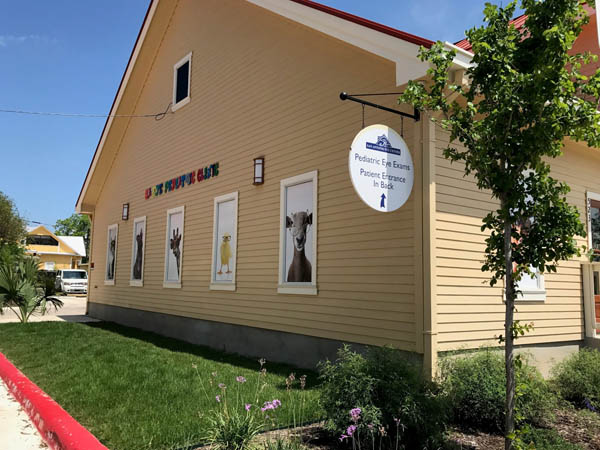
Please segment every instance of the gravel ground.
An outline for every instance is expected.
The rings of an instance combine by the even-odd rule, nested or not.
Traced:
[[[47,445],[43,441],[27,415],[8,392],[4,383],[0,379],[0,449],[7,450],[37,450],[47,448]]]

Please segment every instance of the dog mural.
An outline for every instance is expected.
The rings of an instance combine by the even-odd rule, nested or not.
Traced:
[[[181,237],[182,237],[179,231],[179,227],[175,230],[173,230],[173,236],[170,240],[170,248],[176,260],[177,273],[177,277],[179,278],[180,270],[180,261],[181,251],[180,247]]]
[[[305,254],[305,246],[307,238],[307,233],[312,223],[313,215],[307,211],[300,212],[292,213],[286,217],[286,228],[290,230],[292,239],[294,246],[294,255],[288,270],[287,278],[287,282],[312,282],[312,266]]]
[[[136,257],[133,270],[133,278],[136,280],[141,280],[142,276],[142,271],[143,249],[143,230],[140,230],[139,234],[136,235],[136,244],[137,246]]]
[[[112,238],[110,238],[108,255],[107,280],[113,280],[114,278],[115,259],[116,243],[116,239]]]
[[[219,270],[216,274],[223,275],[223,266],[227,266],[226,274],[231,274],[232,272],[230,266],[230,260],[232,257],[232,252],[230,243],[231,239],[231,235],[226,232],[222,238],[222,242],[220,246],[220,266]]]

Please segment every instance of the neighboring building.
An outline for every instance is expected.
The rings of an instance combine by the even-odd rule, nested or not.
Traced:
[[[307,365],[334,354],[341,343],[391,345],[422,358],[427,369],[433,371],[439,352],[497,344],[496,336],[503,333],[504,308],[502,287],[489,287],[480,269],[485,245],[480,221],[495,204],[488,193],[480,191],[458,163],[453,165],[441,155],[449,135],[423,116],[419,122],[375,109],[365,109],[364,125],[383,123],[402,133],[413,160],[414,187],[406,203],[395,212],[382,213],[366,206],[353,188],[348,171],[349,147],[361,127],[361,106],[339,100],[340,91],[363,93],[399,92],[408,80],[423,77],[428,67],[417,58],[419,46],[431,46],[433,42],[305,0],[154,0],[151,4],[111,110],[111,116],[173,111],[161,118],[108,118],[77,203],[77,211],[92,217],[88,314],[221,349]],[[596,324],[583,303],[583,291],[592,287],[582,274],[582,259],[562,263],[557,273],[526,280],[525,296],[518,303],[517,319],[535,322],[535,330],[517,341],[533,351],[540,364],[578,348]],[[568,141],[564,156],[551,163],[555,174],[573,187],[569,197],[587,218],[586,202],[600,191],[600,151]],[[451,71],[461,80],[472,54],[448,44],[459,52]],[[407,105],[397,106],[395,95],[376,97],[375,102],[411,113]],[[387,146],[386,135],[371,147]]]
[[[64,269],[79,268],[83,257],[87,256],[83,237],[77,236],[58,236],[53,233],[42,225],[35,227],[28,227],[28,232],[26,240],[26,252],[31,255],[38,257],[40,262],[40,269],[44,270],[53,271]]]

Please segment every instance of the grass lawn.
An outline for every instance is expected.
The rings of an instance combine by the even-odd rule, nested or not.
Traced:
[[[109,448],[117,450],[182,448],[202,441],[203,429],[212,410],[219,407],[214,397],[222,392],[217,383],[226,384],[230,405],[237,400],[239,391],[239,403],[252,403],[258,408],[267,400],[280,399],[283,405],[277,410],[279,424],[284,425],[293,423],[291,405],[298,409],[303,399],[305,420],[315,420],[321,417],[315,373],[284,365],[267,363],[266,387],[260,392],[258,403],[255,395],[260,366],[256,360],[224,353],[146,332],[109,323],[84,324],[59,322],[0,325],[0,351],[21,370]],[[285,379],[292,372],[297,372],[293,389],[287,392]],[[303,373],[308,376],[306,390],[300,390],[298,379]],[[248,382],[240,383],[235,380],[239,376],[245,377]]]

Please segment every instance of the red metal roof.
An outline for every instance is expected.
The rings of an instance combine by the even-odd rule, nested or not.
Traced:
[[[509,23],[514,25],[516,29],[520,29],[525,24],[527,17],[528,16],[524,14],[510,21]],[[472,51],[472,47],[470,43],[467,39],[463,39],[453,44],[458,47],[471,52]]]
[[[434,44],[434,41],[411,34],[355,15],[343,11],[309,0],[289,0],[343,19],[372,29],[409,42],[429,48]]]

